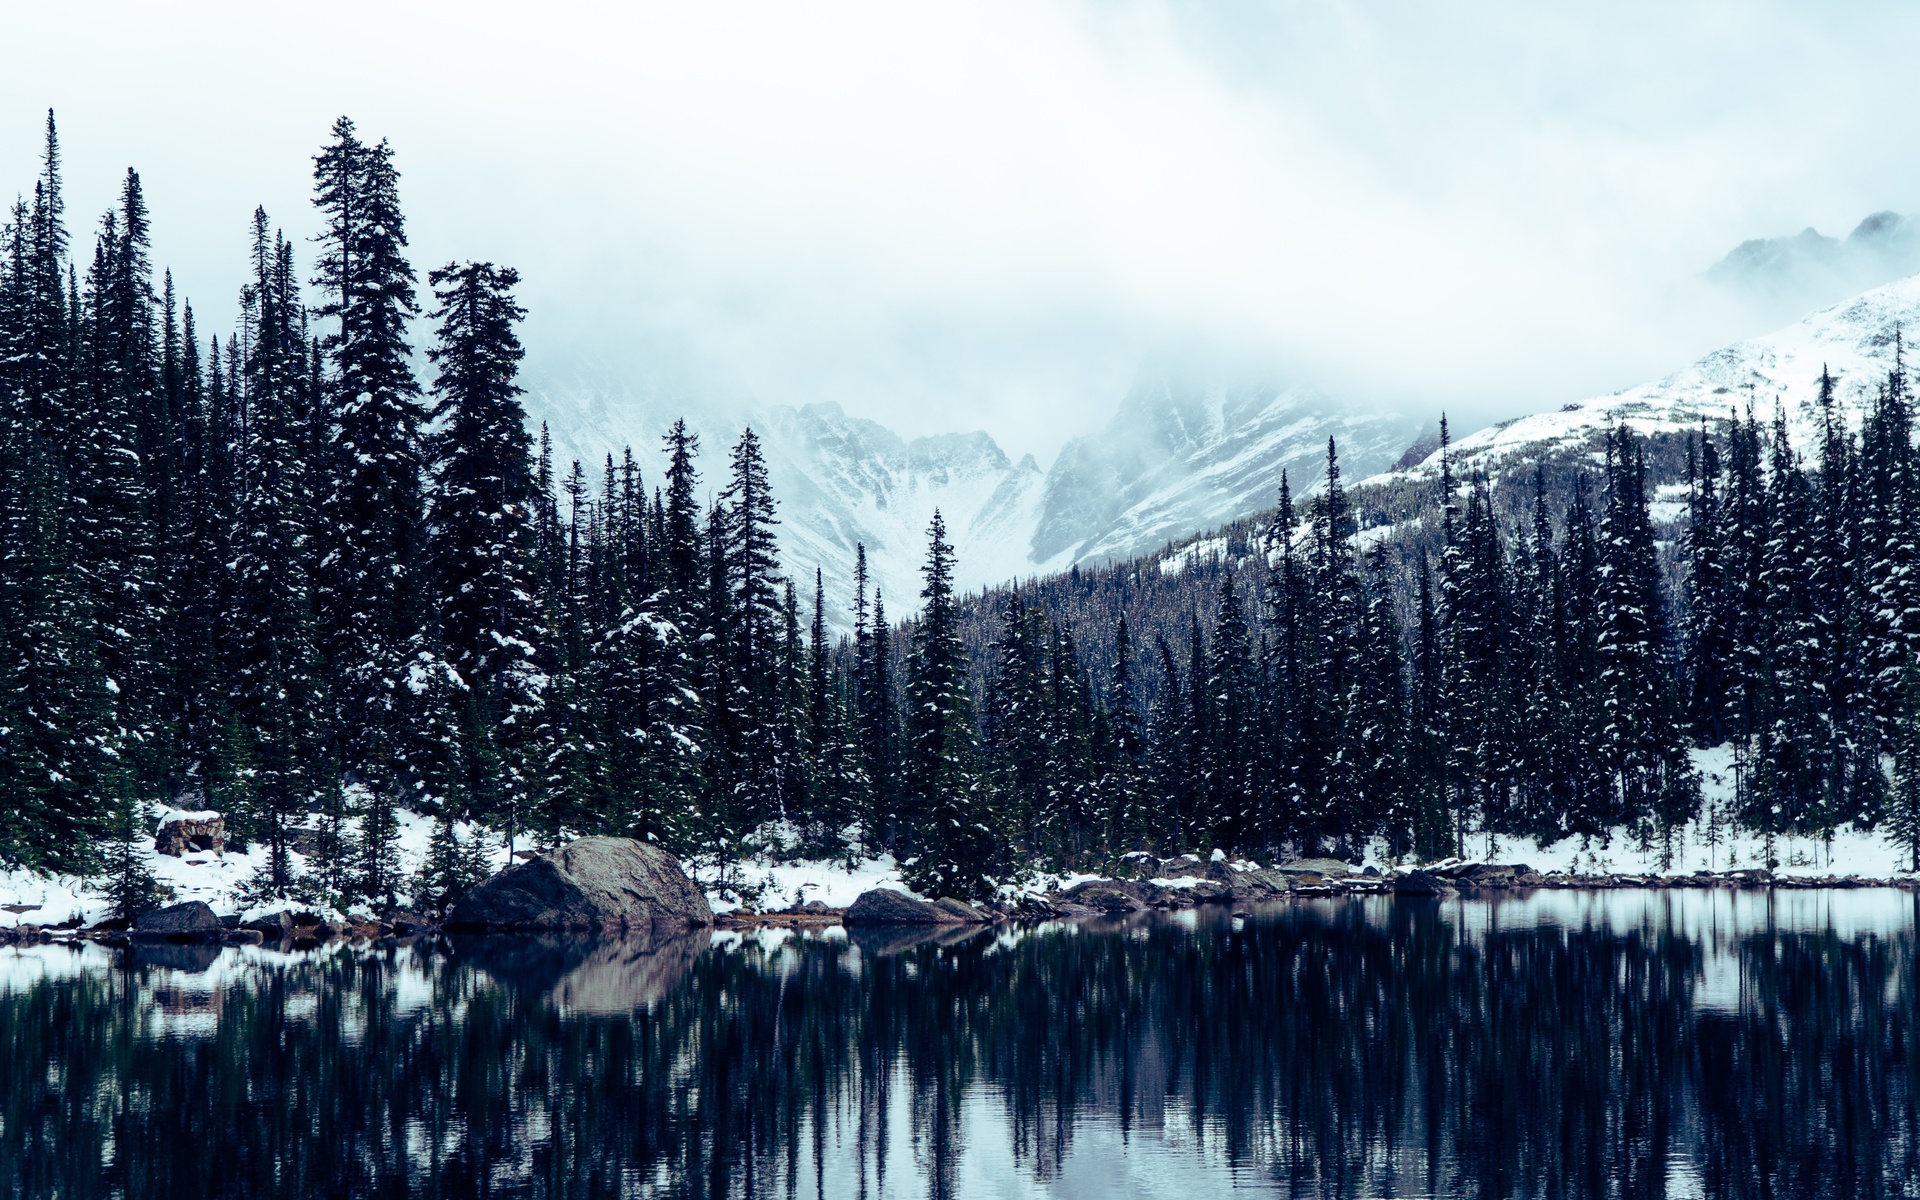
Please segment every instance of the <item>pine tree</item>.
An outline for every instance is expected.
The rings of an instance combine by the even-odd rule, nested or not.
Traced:
[[[1424,861],[1439,858],[1454,848],[1449,797],[1445,714],[1443,707],[1446,671],[1446,651],[1429,565],[1423,553],[1418,560],[1411,729],[1409,734],[1408,795],[1405,807],[1391,819],[1397,852],[1410,852]]]
[[[1718,744],[1732,732],[1736,624],[1738,608],[1733,582],[1729,577],[1719,490],[1720,462],[1716,444],[1702,429],[1698,476],[1691,494],[1687,544],[1688,557],[1686,643],[1687,717],[1696,737],[1708,744]]]
[[[1899,846],[1907,851],[1910,871],[1920,872],[1920,668],[1909,666],[1906,675],[1902,707],[1898,717],[1895,743],[1894,784],[1887,812],[1887,830]]]
[[[254,808],[235,824],[269,846],[261,887],[271,894],[285,893],[293,884],[289,833],[312,788],[313,712],[318,695],[311,591],[308,580],[308,477],[298,452],[303,334],[289,247],[277,234],[269,239],[266,213],[255,210],[253,256],[254,277],[242,297],[243,315],[252,334],[243,372],[228,398],[237,439],[234,467],[238,480],[230,609],[222,617],[221,641],[228,651],[223,673],[231,681],[233,713],[244,728],[252,774],[248,789]]]
[[[1385,543],[1375,543],[1367,555],[1364,612],[1358,633],[1356,670],[1345,707],[1351,729],[1354,799],[1347,809],[1349,847],[1357,850],[1374,832],[1388,829],[1391,818],[1407,805],[1408,703],[1402,633],[1395,608],[1392,572]]]
[[[709,627],[731,657],[730,672],[738,694],[729,707],[736,728],[728,735],[738,754],[735,800],[745,830],[782,815],[781,768],[777,728],[782,705],[778,662],[783,613],[779,588],[775,508],[757,435],[748,427],[732,450],[729,486],[721,493],[723,537],[718,549],[724,572],[730,620]]]
[[[131,925],[142,913],[158,906],[157,884],[147,861],[151,843],[147,828],[147,809],[140,799],[132,772],[123,766],[106,772],[102,781],[110,790],[112,805],[104,846],[105,874],[104,889],[112,919]]]
[[[1000,834],[989,824],[992,807],[989,786],[976,766],[964,647],[960,641],[953,592],[953,553],[941,515],[936,509],[929,531],[929,548],[923,575],[922,610],[914,637],[907,678],[908,717],[904,791],[911,806],[914,857],[903,865],[903,878],[920,893],[969,899],[986,897],[1003,873]]]
[[[436,820],[413,887],[415,903],[427,912],[444,914],[461,898],[484,880],[490,872],[484,834],[475,828],[463,842],[453,820],[443,812]]]
[[[1105,785],[1107,846],[1120,854],[1145,849],[1152,822],[1151,812],[1146,811],[1143,792],[1146,748],[1144,723],[1138,707],[1139,685],[1131,633],[1123,610],[1116,623],[1114,649],[1105,715],[1112,754],[1112,768]]]
[[[439,305],[432,315],[440,324],[428,360],[439,370],[433,386],[435,428],[427,444],[431,475],[426,516],[430,611],[438,622],[438,643],[469,690],[478,733],[501,768],[512,806],[531,804],[539,776],[531,736],[541,723],[547,677],[541,662],[546,631],[535,602],[536,501],[531,450],[516,375],[523,352],[513,327],[525,314],[512,297],[518,273],[486,262],[442,267],[428,275]]]
[[[1674,694],[1667,623],[1645,487],[1645,466],[1638,444],[1625,431],[1609,439],[1606,508],[1599,537],[1604,574],[1599,594],[1598,692],[1603,720],[1602,743],[1612,775],[1613,824],[1649,823],[1664,837],[1695,814],[1699,789],[1683,749]]]
[[[1257,812],[1256,759],[1260,743],[1258,697],[1250,633],[1234,583],[1232,571],[1222,574],[1213,642],[1204,677],[1209,751],[1208,844],[1242,852],[1254,848],[1262,822]]]
[[[1265,721],[1267,753],[1260,776],[1268,801],[1259,814],[1262,823],[1253,840],[1271,846],[1300,833],[1305,794],[1315,784],[1307,778],[1302,743],[1307,734],[1310,676],[1305,656],[1310,638],[1308,571],[1295,546],[1296,517],[1287,473],[1283,470],[1275,516],[1266,531],[1264,551],[1269,570],[1265,590],[1267,663],[1262,667],[1269,689]],[[1199,695],[1190,696],[1186,716],[1189,723],[1200,715]]]
[[[327,411],[332,434],[317,496],[328,541],[320,551],[315,595],[321,652],[353,758],[363,758],[378,730],[392,725],[405,665],[422,650],[420,558],[423,540],[422,429],[427,414],[412,369],[407,324],[419,311],[391,147],[361,142],[351,121],[343,116],[332,125],[332,141],[315,157],[315,203],[324,220],[313,284],[325,297],[315,314],[334,325],[322,340],[331,370]]]

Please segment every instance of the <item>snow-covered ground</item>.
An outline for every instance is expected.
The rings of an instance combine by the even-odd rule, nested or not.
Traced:
[[[1468,860],[1525,865],[1543,873],[1596,874],[1622,873],[1675,875],[1766,866],[1768,849],[1763,838],[1733,829],[1725,815],[1732,805],[1735,783],[1731,746],[1721,746],[1692,753],[1702,781],[1703,817],[1676,832],[1669,844],[1640,847],[1624,828],[1605,841],[1570,839],[1542,848],[1529,839],[1472,835],[1466,844]],[[717,913],[738,912],[746,899],[765,912],[817,901],[842,909],[867,890],[887,886],[912,895],[890,855],[849,863],[843,860],[781,861],[771,854],[730,865],[724,873],[688,863]],[[1780,838],[1773,847],[1778,874],[1806,878],[1893,878],[1907,875],[1908,854],[1882,833],[1841,828],[1829,843],[1807,838]],[[0,871],[0,926],[92,924],[108,915],[101,882],[14,869]],[[235,893],[261,865],[266,851],[257,845],[245,853],[191,852],[179,858],[154,854],[148,841],[147,862],[169,902],[203,900],[222,915],[242,912]],[[432,832],[433,818],[403,810],[399,815],[399,853],[403,874],[412,875],[424,859]],[[1038,893],[1103,877],[1095,874],[1036,874],[1013,892]],[[1383,842],[1374,842],[1366,864],[1390,870]],[[489,838],[494,869],[505,866],[506,851],[496,838]],[[1191,886],[1192,880],[1160,880],[1163,886]],[[178,816],[168,811],[156,818],[155,827]],[[306,868],[303,856],[293,855],[296,871]],[[474,831],[462,824],[459,834],[469,840]],[[1236,867],[1256,867],[1262,864],[1241,860]]]
[[[0,926],[90,924],[107,917],[109,909],[101,880],[84,880],[69,876],[52,876],[17,868],[0,871]],[[241,912],[236,892],[263,864],[267,851],[255,844],[246,852],[190,852],[180,857],[155,854],[149,838],[142,852],[168,903],[202,900],[222,916]],[[431,837],[434,818],[402,810],[398,815],[398,851],[402,874],[409,877],[419,870]],[[496,841],[491,842],[495,869],[505,865],[506,849]],[[171,809],[156,816],[154,827],[183,818]],[[305,856],[291,855],[296,872],[306,869]],[[472,829],[464,824],[456,827],[463,840],[472,837]],[[201,820],[208,814],[193,814]]]
[[[714,872],[697,869],[692,873],[706,888],[711,905],[716,913],[734,912],[742,908],[741,895],[758,896],[757,908],[767,911],[819,901],[833,908],[844,908],[865,891],[885,886],[911,895],[892,856],[884,855],[849,866],[844,860],[801,861],[782,863],[759,858],[730,866],[724,880],[716,878]]]
[[[1626,829],[1619,830],[1605,843],[1572,838],[1542,849],[1530,839],[1470,836],[1466,843],[1468,860],[1527,865],[1542,873],[1683,875],[1700,870],[1723,871],[1767,866],[1768,853],[1764,837],[1732,828],[1727,816],[1734,801],[1735,777],[1732,746],[1724,745],[1691,752],[1703,788],[1702,816],[1676,832],[1665,848],[1659,842],[1640,848]],[[1805,878],[1892,878],[1908,874],[1909,854],[1881,832],[1862,832],[1843,826],[1830,842],[1789,836],[1776,839],[1772,853],[1779,863],[1776,874]],[[1671,863],[1662,865],[1662,852],[1671,852]],[[1369,860],[1379,863],[1377,846]]]

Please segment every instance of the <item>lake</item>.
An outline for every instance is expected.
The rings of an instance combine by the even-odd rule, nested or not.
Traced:
[[[76,1197],[320,1196],[1087,1197],[1841,1197],[1914,1194],[1920,1174],[1915,1068],[1920,1044],[1915,897],[1889,890],[1540,892],[1489,899],[1293,901],[1234,917],[1222,907],[1102,923],[941,932],[733,931],[619,941],[470,938],[284,953],[252,948],[42,946],[0,950],[0,1184],[6,1195]]]

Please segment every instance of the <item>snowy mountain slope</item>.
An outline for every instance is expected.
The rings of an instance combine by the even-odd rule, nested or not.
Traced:
[[[1453,453],[1459,468],[1477,464],[1492,470],[1507,460],[1530,458],[1545,449],[1569,446],[1592,438],[1609,425],[1629,427],[1641,434],[1678,432],[1723,419],[1751,403],[1758,418],[1768,422],[1778,406],[1785,414],[1793,443],[1805,452],[1815,446],[1821,429],[1816,385],[1824,366],[1837,380],[1838,414],[1856,431],[1893,363],[1896,332],[1920,328],[1920,275],[1874,289],[1768,335],[1727,346],[1660,380],[1483,429],[1454,442]],[[1406,473],[1429,476],[1439,470],[1437,452]],[[1397,476],[1377,476],[1384,483]]]
[[[967,589],[1033,572],[1024,550],[1037,518],[1044,476],[1030,455],[1014,463],[985,432],[939,435],[906,441],[876,422],[847,416],[835,404],[770,409],[761,431],[768,449],[770,483],[779,506],[782,565],[806,586],[816,565],[823,571],[832,605],[849,609],[857,543],[865,543],[873,582],[888,598],[890,615],[904,616],[916,609],[928,527],[936,507],[943,515],[957,558],[956,583]]]
[[[692,422],[701,438],[703,487],[712,493],[724,486],[726,450],[749,423],[762,438],[778,512],[783,566],[806,598],[816,566],[824,576],[832,622],[842,632],[850,626],[855,545],[866,545],[871,576],[896,618],[916,611],[927,529],[935,507],[943,513],[957,557],[956,582],[963,590],[1065,569],[1074,563],[1126,557],[1272,505],[1283,469],[1302,493],[1321,478],[1327,436],[1337,436],[1349,475],[1385,468],[1415,438],[1415,422],[1394,415],[1348,415],[1328,395],[1303,387],[1186,385],[1158,375],[1143,377],[1104,429],[1070,443],[1044,474],[1030,456],[1014,462],[984,431],[905,439],[875,421],[848,416],[834,403],[709,411]],[[674,414],[660,396],[630,394],[611,378],[584,374],[529,390],[530,418],[549,423],[558,473],[578,457],[595,480],[607,453],[631,445],[647,480],[658,483],[661,433]]]
[[[728,450],[745,427],[753,427],[762,442],[777,508],[782,565],[808,606],[815,567],[823,574],[832,625],[843,632],[851,628],[856,545],[866,545],[872,582],[887,597],[890,616],[905,616],[917,609],[927,530],[936,507],[942,512],[958,559],[956,582],[964,590],[1034,572],[1025,552],[1038,517],[1044,475],[1030,456],[1015,462],[984,432],[946,434],[907,440],[872,420],[850,417],[831,403],[795,408],[781,406],[702,414],[688,421],[701,438],[700,469],[705,496],[725,487]],[[660,436],[674,415],[651,397],[632,396],[594,379],[529,390],[530,418],[549,423],[558,473],[574,458],[581,459],[595,481],[607,453],[631,446],[649,485],[658,485],[664,466]]]
[[[1032,538],[1031,557],[1038,562],[1095,562],[1145,553],[1175,539],[1273,506],[1284,469],[1297,495],[1306,492],[1322,478],[1328,437],[1337,439],[1344,474],[1352,479],[1389,466],[1418,434],[1418,421],[1391,413],[1348,413],[1328,395],[1306,387],[1195,385],[1162,374],[1139,381],[1106,428],[1067,445],[1047,477],[1044,512]]]

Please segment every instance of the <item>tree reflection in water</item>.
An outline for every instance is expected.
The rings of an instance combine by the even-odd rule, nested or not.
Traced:
[[[1914,900],[1893,892],[1743,894],[1650,892],[1433,902],[1348,900],[1275,907],[1237,925],[1218,910],[1089,926],[915,934],[717,934],[607,942],[507,938],[298,954],[167,949],[122,955],[48,947],[0,953],[0,1180],[18,1196],[701,1196],[1204,1195],[1233,1186],[1275,1196],[1895,1196],[1920,1173],[1916,1157]]]

